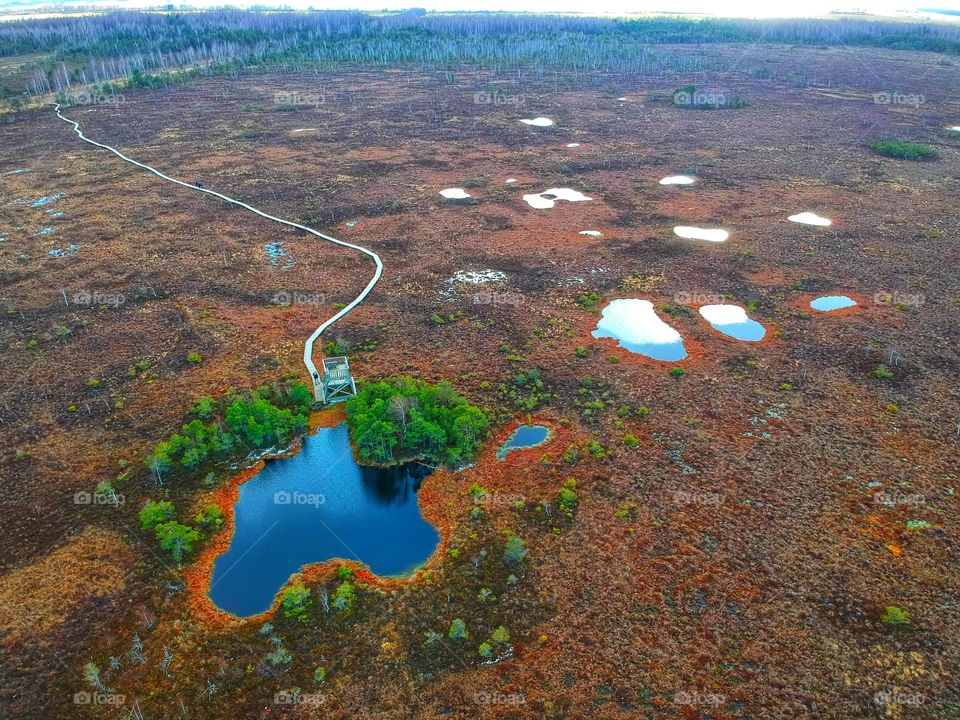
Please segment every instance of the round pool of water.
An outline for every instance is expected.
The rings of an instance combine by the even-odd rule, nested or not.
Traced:
[[[542,444],[548,439],[550,432],[548,427],[540,425],[519,425],[498,450],[496,454],[497,459],[503,461],[509,452],[521,449],[534,447]]]
[[[816,310],[824,312],[840,309],[857,305],[856,301],[846,296],[825,296],[819,297],[810,302],[810,307]]]

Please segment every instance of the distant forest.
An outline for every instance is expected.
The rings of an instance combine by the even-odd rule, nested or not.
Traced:
[[[960,54],[960,27],[947,24],[842,18],[769,20],[660,18],[624,19],[490,13],[433,14],[420,10],[380,14],[345,11],[303,12],[263,12],[221,10],[192,13],[113,12],[101,15],[0,22],[0,56],[26,56],[26,64],[1,81],[0,95],[7,100],[69,90],[72,86],[122,81],[135,85],[163,84],[197,74],[339,66],[416,66],[436,70],[480,65],[495,72],[519,69],[535,74],[558,70],[580,72],[603,71],[631,74],[704,69],[698,57],[657,50],[654,46],[717,43],[775,43],[813,45],[854,45]]]

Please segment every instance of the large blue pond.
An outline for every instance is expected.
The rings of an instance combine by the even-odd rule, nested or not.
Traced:
[[[408,575],[431,556],[440,541],[436,529],[421,516],[416,493],[425,473],[419,464],[387,469],[360,468],[353,459],[345,424],[334,428],[325,428],[306,438],[300,452],[288,458],[267,461],[263,470],[240,487],[235,513],[235,532],[228,550],[215,560],[209,596],[219,608],[242,617],[254,615],[269,609],[277,592],[302,566],[335,558],[355,560],[367,565],[378,576]]]

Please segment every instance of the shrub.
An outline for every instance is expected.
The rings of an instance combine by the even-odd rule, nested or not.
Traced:
[[[339,565],[336,572],[336,578],[341,581],[351,580],[355,575],[355,570],[348,566],[343,565]]]
[[[578,448],[574,445],[569,445],[566,449],[562,457],[563,461],[569,465],[574,465],[577,461],[579,457],[579,453]]]
[[[490,638],[494,644],[501,645],[506,644],[510,642],[510,635],[504,626],[500,626],[493,631]]]
[[[195,522],[200,526],[206,530],[215,530],[222,526],[224,519],[221,509],[216,505],[211,504],[204,507],[202,511],[195,517]]]
[[[201,355],[195,352],[190,352],[187,357],[187,361],[192,364],[198,364],[202,362],[202,358]]]
[[[572,516],[573,511],[577,505],[578,497],[574,489],[576,486],[576,481],[570,478],[558,492],[558,505],[561,511],[568,516]]]
[[[309,589],[305,587],[301,581],[297,580],[283,590],[281,597],[281,606],[284,616],[290,618],[294,618],[302,622],[307,620],[307,609],[311,602]]]
[[[512,565],[516,565],[521,563],[528,557],[528,551],[522,538],[517,535],[511,535],[507,540],[505,547],[503,558],[506,563]]]
[[[572,515],[572,512],[577,503],[578,497],[576,493],[563,487],[558,494],[558,503],[561,510],[568,515]]]
[[[488,588],[482,588],[478,593],[477,598],[478,602],[483,603],[496,599],[492,591]]]
[[[349,582],[345,581],[337,588],[332,597],[332,605],[337,612],[345,612],[350,610],[355,599],[356,595],[354,586]]]
[[[578,346],[575,350],[576,357],[580,358],[584,358],[588,357],[588,353],[587,349],[583,346]]]
[[[191,411],[195,415],[203,421],[209,421],[213,413],[215,406],[213,398],[209,396],[204,396],[198,399]]]
[[[639,446],[640,442],[638,438],[631,434],[626,434],[623,439],[623,443],[626,447],[631,448],[635,448]]]
[[[884,156],[898,159],[917,160],[933,159],[937,156],[936,150],[931,146],[903,140],[874,141],[870,146],[874,151]]]
[[[608,456],[609,454],[603,446],[597,440],[591,440],[588,444],[588,451],[593,459],[602,459]]]
[[[686,373],[685,369],[681,367],[674,367],[669,371],[670,377],[678,378],[683,377]]]
[[[597,310],[600,299],[600,295],[595,292],[582,294],[577,298],[577,305],[583,309],[588,310]]]
[[[908,612],[896,606],[887,606],[881,615],[880,619],[883,624],[887,626],[905,626],[911,624],[911,619]]]
[[[473,483],[468,491],[472,497],[474,502],[483,502],[486,497],[489,493],[487,489],[475,483]]]
[[[314,671],[313,675],[315,682],[320,683],[324,683],[326,679],[327,675],[326,669],[322,666],[318,666]]]
[[[469,636],[465,623],[462,619],[456,618],[451,623],[448,633],[448,638],[455,640],[460,640],[468,638]]]
[[[192,552],[193,544],[201,539],[200,533],[195,529],[171,520],[155,526],[154,530],[161,548],[170,552],[175,561],[180,562],[185,554]]]
[[[139,513],[139,517],[142,529],[147,530],[155,528],[156,526],[169,520],[174,514],[174,507],[172,503],[168,501],[164,501],[156,502],[149,499]]]
[[[894,373],[884,364],[880,364],[875,370],[873,374],[878,379],[884,380],[889,379],[894,377]]]
[[[276,666],[289,664],[293,658],[289,651],[281,645],[278,645],[275,650],[267,654],[267,659],[272,665]]]

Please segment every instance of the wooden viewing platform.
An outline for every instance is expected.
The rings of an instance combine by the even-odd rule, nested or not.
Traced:
[[[319,377],[315,372],[313,378],[315,400],[324,404],[328,404],[345,401],[357,394],[355,382],[351,375],[347,356],[325,358],[322,362],[323,368],[323,378]]]

